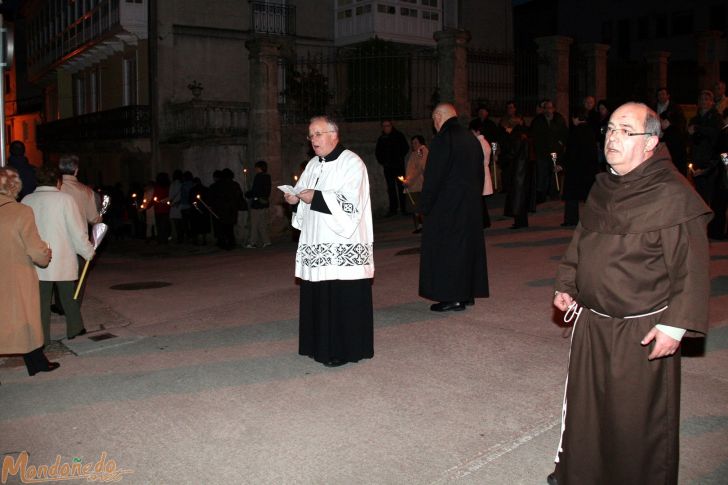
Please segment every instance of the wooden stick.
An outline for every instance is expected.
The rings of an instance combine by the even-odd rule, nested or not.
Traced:
[[[86,260],[83,270],[73,297],[74,300],[77,300],[87,272],[90,262],[90,260]]]

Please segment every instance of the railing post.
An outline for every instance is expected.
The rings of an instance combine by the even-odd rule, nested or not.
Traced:
[[[441,101],[453,103],[458,113],[460,120],[470,120],[471,110],[468,88],[467,44],[471,38],[470,32],[463,30],[447,30],[435,32],[434,38],[437,43],[440,97]]]
[[[278,68],[279,60],[284,43],[280,37],[268,36],[257,36],[245,42],[246,47],[249,51],[250,69],[250,112],[248,158],[245,167],[252,171],[252,164],[259,160],[265,160],[268,164],[268,172],[271,176],[273,188],[282,184],[281,123],[278,107]],[[274,190],[271,195],[271,225],[273,234],[282,232],[286,224],[281,204],[282,198],[280,191]]]

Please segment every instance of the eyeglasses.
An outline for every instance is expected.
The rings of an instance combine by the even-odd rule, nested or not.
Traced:
[[[650,132],[631,132],[627,129],[607,127],[602,127],[600,131],[604,135],[608,137],[613,133],[620,137],[627,136],[635,136],[642,135],[655,136],[655,134]]]
[[[320,138],[324,133],[333,133],[336,131],[330,130],[332,131],[317,132],[307,135],[306,138],[310,141],[314,139]]]

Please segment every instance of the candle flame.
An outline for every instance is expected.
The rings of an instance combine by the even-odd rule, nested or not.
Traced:
[[[406,179],[402,176],[399,176],[397,177],[399,181],[404,182],[405,180]]]
[[[201,199],[201,195],[199,194],[197,194],[196,197],[198,200]]]
[[[298,176],[294,175],[293,177],[294,181],[297,181],[298,180]]]
[[[158,201],[158,197],[154,196],[156,197],[153,197],[153,201],[156,202]]]
[[[132,196],[132,198],[137,198],[137,194],[135,193],[133,193]]]

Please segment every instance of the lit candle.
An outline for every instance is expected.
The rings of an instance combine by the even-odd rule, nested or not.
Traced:
[[[297,182],[298,181],[298,177],[299,176],[295,175],[293,177],[294,182]]]

